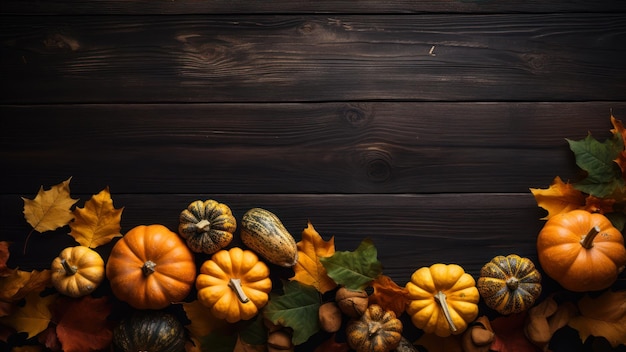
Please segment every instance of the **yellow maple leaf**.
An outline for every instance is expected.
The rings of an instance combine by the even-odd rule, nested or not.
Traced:
[[[13,270],[10,276],[0,278],[0,301],[9,302],[16,302],[32,293],[39,293],[44,290],[47,286],[50,286],[51,270],[47,269],[40,271],[34,270],[30,272],[14,269]]]
[[[560,213],[567,212],[571,210],[582,208],[585,204],[585,195],[580,191],[574,188],[572,184],[563,182],[558,175],[547,189],[542,189],[530,188],[531,191],[539,207],[540,207],[548,211],[548,215],[541,220],[546,220]]]
[[[325,268],[319,259],[321,257],[331,257],[335,252],[334,237],[325,242],[309,221],[308,226],[303,230],[301,241],[297,242],[298,254],[298,260],[294,267],[294,277],[290,278],[303,284],[310,285],[316,288],[319,292],[324,293],[335,288],[338,285],[328,276]]]
[[[33,292],[25,297],[25,304],[14,311],[11,315],[0,318],[0,322],[15,329],[18,332],[26,332],[30,338],[45,330],[50,322],[52,314],[50,310],[50,307],[58,296],[54,294],[42,297],[36,292]]]
[[[578,301],[578,307],[581,314],[573,317],[568,321],[568,325],[577,330],[583,342],[590,336],[601,336],[606,338],[613,347],[617,347],[621,344],[626,344],[626,290],[620,291],[606,291],[598,297],[593,298],[588,295],[585,296]]]
[[[71,211],[71,207],[79,200],[70,198],[70,192],[69,185],[71,177],[61,183],[53,186],[49,190],[45,190],[41,185],[39,192],[33,200],[22,197],[24,204],[24,210],[23,212],[28,223],[32,226],[34,230],[41,233],[47,231],[55,230],[68,224],[74,217]]]
[[[123,208],[117,209],[114,208],[108,186],[86,202],[84,208],[77,207],[73,212],[75,219],[70,225],[71,230],[70,235],[76,239],[81,245],[94,248],[109,242],[114,238],[123,236],[120,232],[121,228],[120,224]]]
[[[210,309],[201,304],[198,300],[193,300],[195,301],[182,303],[182,307],[185,312],[190,324],[186,326],[190,333],[191,337],[196,338],[200,338],[208,335],[212,332],[218,330],[223,330],[229,326],[225,320],[216,318],[211,312]]]

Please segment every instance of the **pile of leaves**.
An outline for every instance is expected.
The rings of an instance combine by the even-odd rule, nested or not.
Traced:
[[[332,293],[339,287],[368,291],[370,304],[377,304],[401,317],[408,329],[410,322],[405,312],[407,290],[385,275],[374,242],[366,238],[353,251],[335,251],[334,237],[325,240],[309,222],[298,240],[298,262],[288,276],[278,278],[279,283],[271,294],[269,302],[255,319],[232,324],[215,318],[192,296],[183,302],[173,303],[169,311],[177,311],[191,337],[186,351],[265,351],[268,322],[292,330],[292,342],[297,346],[317,341],[312,349],[329,352],[349,351],[349,347],[340,333],[322,333],[318,319],[319,306],[333,298]],[[22,351],[109,351],[113,329],[120,316],[119,309],[126,308],[110,294],[92,294],[78,298],[66,297],[55,291],[50,284],[50,269],[25,271],[7,266],[10,253],[10,243],[0,240],[0,340],[6,343],[20,341]],[[565,292],[551,293],[526,312],[505,316],[481,315],[464,334],[442,338],[416,331],[412,346],[429,351],[467,352],[488,351],[548,351],[555,348],[553,336],[574,332],[578,347],[590,340],[600,341],[611,348],[626,345],[626,291],[607,290],[599,295],[588,294],[573,296]],[[602,143],[590,135],[579,141],[567,140],[576,157],[577,164],[586,174],[576,182],[565,182],[558,176],[547,189],[530,189],[538,204],[548,212],[546,219],[559,213],[575,209],[583,209],[606,214],[617,228],[622,229],[626,220],[626,153],[625,149],[626,131],[620,122],[611,115],[612,136]],[[122,237],[120,223],[124,208],[115,208],[108,187],[88,199],[81,208],[76,205],[80,201],[71,197],[70,178],[46,190],[42,185],[34,199],[23,198],[25,219],[32,228],[22,250],[27,251],[28,240],[32,235],[69,227],[69,235],[79,244],[93,249]],[[483,336],[489,342],[481,347],[467,343],[474,336]]]

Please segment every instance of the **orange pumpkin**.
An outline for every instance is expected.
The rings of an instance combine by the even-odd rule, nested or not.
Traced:
[[[568,290],[577,292],[594,291],[608,288],[614,283],[626,264],[626,250],[623,236],[604,215],[583,210],[575,210],[553,216],[545,224],[538,236],[537,243],[538,259],[546,274]]]
[[[174,302],[183,300],[189,293],[195,281],[196,269],[193,254],[182,239],[163,225],[154,224],[137,226],[129,231],[114,245],[109,256],[106,267],[106,275],[109,281],[113,294],[119,299],[138,309],[162,309]]]

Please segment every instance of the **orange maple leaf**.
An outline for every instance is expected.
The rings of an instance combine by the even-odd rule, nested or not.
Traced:
[[[325,268],[319,259],[321,257],[331,257],[335,252],[334,237],[325,242],[309,221],[307,228],[303,230],[301,241],[297,242],[298,254],[298,260],[294,267],[295,276],[289,279],[294,280],[306,285],[310,285],[316,288],[319,292],[324,293],[333,289],[338,285],[328,276]]]
[[[548,211],[548,215],[541,220],[546,220],[560,213],[567,212],[571,210],[582,208],[585,204],[585,195],[580,191],[574,188],[572,184],[563,182],[558,175],[547,189],[542,189],[530,188],[531,191],[538,205],[542,208]]]
[[[123,208],[117,209],[114,208],[108,186],[106,188],[86,202],[84,208],[77,207],[73,212],[75,219],[70,225],[71,230],[70,235],[76,239],[81,245],[94,248],[109,242],[114,238],[123,236],[120,232],[121,228],[120,224]]]
[[[599,198],[592,195],[588,195],[585,200],[585,205],[583,209],[593,213],[599,213],[604,214],[613,212],[613,206],[616,202],[616,200],[611,198]]]
[[[112,340],[114,322],[107,319],[111,311],[112,305],[107,297],[94,298],[89,296],[84,296],[79,299],[70,298],[65,296],[60,296],[55,311],[55,320],[57,321],[56,332],[64,351],[68,352],[93,351],[102,350],[109,346]]]
[[[0,241],[0,277],[5,277],[11,275],[12,269],[8,268],[6,264],[9,258],[10,254],[9,247],[9,243],[5,241]]]
[[[542,352],[542,350],[531,342],[527,337],[524,331],[524,326],[527,316],[527,312],[523,312],[504,316],[498,317],[491,321],[491,325],[495,334],[495,338],[490,347],[490,351],[501,352]]]
[[[25,304],[17,308],[12,314],[0,318],[0,322],[5,325],[12,327],[18,332],[25,332],[28,334],[28,338],[35,336],[46,329],[50,323],[52,314],[50,308],[53,303],[57,298],[57,294],[54,294],[42,297],[36,292],[32,292],[25,297]]]
[[[610,131],[615,135],[621,135],[624,145],[626,145],[626,130],[620,120],[617,120],[611,113],[611,122],[614,128]],[[623,150],[614,161],[617,163],[622,171],[622,176],[626,181],[626,150]]]
[[[386,310],[392,310],[399,317],[404,312],[406,307],[408,290],[404,287],[398,285],[388,276],[381,274],[372,282],[373,291],[369,298],[369,304],[378,304]]]

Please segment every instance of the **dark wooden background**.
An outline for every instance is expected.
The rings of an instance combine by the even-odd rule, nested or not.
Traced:
[[[229,205],[238,219],[249,208],[259,206],[275,212],[297,239],[309,220],[326,240],[334,235],[337,250],[354,250],[366,236],[374,241],[386,274],[403,286],[415,269],[438,262],[460,264],[474,276],[494,256],[514,253],[535,259],[535,240],[545,214],[537,205],[528,188],[546,188],[557,174],[569,181],[581,176],[564,138],[581,139],[590,132],[600,140],[609,136],[611,113],[626,122],[626,2],[622,1],[281,1],[72,1],[3,1],[0,5],[1,143],[0,238],[12,242],[10,264],[25,270],[46,268],[62,248],[74,243],[64,230],[32,236],[25,256],[20,252],[30,228],[23,216],[23,197],[34,198],[40,186],[49,187],[71,177],[71,193],[81,203],[108,186],[116,207],[123,207],[122,233],[139,224],[161,223],[175,230],[179,214],[192,200],[213,198]]]

